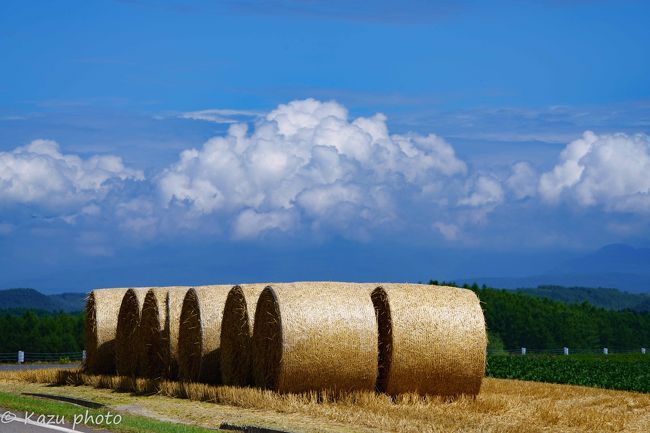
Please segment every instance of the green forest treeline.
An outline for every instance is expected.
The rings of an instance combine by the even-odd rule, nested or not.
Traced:
[[[578,304],[568,304],[544,298],[535,297],[519,292],[482,287],[475,284],[462,286],[474,291],[480,299],[484,312],[492,349],[517,349],[523,347],[530,349],[560,349],[564,347],[579,349],[591,349],[607,347],[612,351],[618,350],[637,350],[642,347],[650,348],[650,314],[626,310],[616,311],[595,307],[585,302]],[[430,280],[431,284],[453,285],[453,283],[440,283]]]
[[[650,347],[650,314],[626,310],[614,311],[592,306],[586,303],[578,304],[567,304],[518,292],[474,286],[467,286],[479,296],[484,310],[492,349],[517,349],[521,347],[532,349],[558,349],[566,346],[574,349],[607,347],[613,351],[620,349],[637,349],[641,347]],[[82,313],[47,313],[29,310],[15,310],[0,312],[0,353],[14,352],[20,350],[28,352],[74,352],[83,350],[83,330],[84,322]],[[439,284],[436,280],[430,284]]]
[[[5,310],[0,315],[0,353],[16,352],[20,350],[27,352],[44,352],[48,353],[79,352],[83,351],[84,320],[83,313],[52,313],[35,310]]]

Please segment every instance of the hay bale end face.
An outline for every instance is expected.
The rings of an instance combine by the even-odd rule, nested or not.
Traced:
[[[165,304],[168,292],[167,288],[162,288],[157,290],[151,289],[148,290],[144,299],[138,331],[139,331],[138,337],[137,348],[140,352],[138,358],[138,367],[137,372],[139,376],[151,378],[161,378],[167,369],[166,365],[168,356],[165,352],[166,347],[164,336],[164,330],[166,318]]]
[[[374,290],[371,296],[377,312],[379,336],[379,373],[377,381],[377,390],[393,395],[410,392],[444,396],[475,395],[479,392],[485,369],[487,343],[484,318],[478,297],[470,290],[449,287],[409,284],[384,284]]]
[[[232,285],[217,285],[196,287],[189,289],[184,298],[181,311],[178,347],[178,360],[179,378],[184,381],[212,383],[220,383],[221,379],[220,364],[220,339],[222,319],[225,302]]]
[[[119,311],[117,322],[115,353],[115,363],[117,375],[132,376],[136,374],[139,362],[138,357],[141,352],[137,347],[139,335],[139,329],[142,307],[149,288],[131,288],[125,292]]]
[[[86,300],[85,323],[85,339],[86,361],[84,366],[85,372],[96,374],[115,374],[115,341],[118,316],[123,297],[127,289],[115,288],[117,289],[93,289]]]
[[[378,336],[375,312],[370,295],[372,289],[369,285],[343,283],[307,282],[273,285],[264,289],[258,301],[255,316],[252,347],[253,355],[253,373],[255,385],[281,392],[299,392],[329,390],[336,393],[358,390],[374,390],[377,374]]]
[[[138,356],[138,367],[137,374],[141,376],[155,379],[162,378],[175,378],[177,374],[177,354],[178,332],[182,302],[188,287],[173,286],[151,289],[147,292],[143,304],[139,329],[138,346],[140,352]]]
[[[166,362],[167,370],[164,376],[169,379],[176,379],[178,376],[178,345],[181,316],[183,301],[189,287],[172,287],[168,289],[165,305],[165,322],[163,339],[166,345],[165,352],[167,358]]]
[[[252,375],[252,359],[251,346],[255,311],[258,299],[266,284],[235,285],[229,293],[225,303],[221,331],[221,361],[220,365],[223,384],[234,386],[248,386],[253,384]]]

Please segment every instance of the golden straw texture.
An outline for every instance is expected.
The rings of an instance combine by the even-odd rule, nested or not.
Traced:
[[[372,289],[369,285],[346,283],[304,282],[285,284],[273,284],[262,292],[256,308],[253,341],[253,375],[256,386],[268,388],[281,392],[296,392],[330,390],[336,393],[357,390],[374,390],[377,374],[378,334],[374,308],[370,295]]]
[[[140,319],[142,308],[146,294],[149,288],[130,288],[125,292],[120,308],[117,321],[115,353],[115,362],[117,375],[130,376],[137,374],[138,360],[138,356],[141,351],[137,349]]]
[[[179,378],[184,381],[215,383],[219,383],[221,379],[220,366],[220,337],[223,311],[226,299],[232,285],[217,285],[196,287],[188,290],[182,305],[178,346]]]
[[[190,287],[170,287],[167,293],[166,302],[166,311],[165,315],[166,319],[164,329],[164,339],[166,346],[166,354],[167,358],[166,362],[167,370],[164,376],[170,379],[176,379],[178,376],[178,345],[182,307],[184,298],[189,288]]]
[[[161,378],[166,369],[165,363],[166,361],[164,337],[163,333],[165,324],[165,303],[168,291],[166,287],[158,290],[149,289],[144,299],[138,331],[136,349],[140,351],[138,355],[138,367],[137,372],[139,376],[151,378]]]
[[[229,293],[225,303],[221,331],[221,361],[220,365],[223,385],[244,386],[252,385],[252,366],[251,345],[255,310],[259,296],[267,284],[236,285]]]
[[[380,335],[379,349],[380,372],[377,383],[378,390],[393,395],[410,392],[447,396],[456,396],[462,394],[475,395],[479,392],[485,369],[487,343],[484,318],[479,299],[472,291],[458,288],[415,284],[383,284],[374,291],[372,296],[377,312]]]
[[[115,288],[117,289],[94,289],[89,295],[86,301],[85,328],[85,345],[86,355],[85,370],[90,373],[99,374],[115,374],[115,340],[117,324],[117,319],[123,296],[127,289]]]
[[[174,375],[177,370],[176,354],[178,337],[178,330],[180,319],[180,313],[183,298],[188,288],[174,286],[149,289],[145,297],[142,308],[137,348],[140,352],[138,358],[138,375],[151,378],[168,378]]]

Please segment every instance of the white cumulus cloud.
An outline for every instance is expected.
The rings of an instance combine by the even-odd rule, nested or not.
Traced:
[[[598,135],[587,130],[581,138],[570,143],[562,152],[558,163],[551,171],[542,174],[539,185],[539,192],[544,199],[555,203],[563,197],[582,206],[603,206],[606,210],[637,212],[650,212],[650,137],[644,134],[629,135],[623,133]]]
[[[466,197],[459,200],[459,204],[472,207],[495,206],[499,204],[503,201],[503,190],[499,181],[493,177],[485,175],[480,175],[475,181],[471,193]]]
[[[467,171],[466,163],[456,157],[453,147],[437,135],[389,134],[384,114],[350,119],[346,108],[337,103],[305,99],[281,105],[257,121],[251,131],[242,123],[233,124],[226,135],[212,138],[199,149],[192,149],[182,152],[178,161],[158,176],[157,183],[164,207],[181,206],[196,214],[228,214],[234,216],[234,233],[240,237],[249,237],[270,229],[288,230],[303,218],[319,223],[360,221],[365,224],[373,224],[391,218],[396,208],[395,204],[428,191],[445,191],[439,185],[455,176],[464,176]]]
[[[508,188],[517,200],[535,196],[539,179],[539,177],[534,167],[527,162],[517,162],[512,167],[512,174],[506,179],[505,183]]]
[[[120,157],[109,155],[96,155],[86,159],[74,154],[63,154],[56,142],[48,140],[35,140],[26,146],[17,148],[8,152],[0,152],[0,203],[15,203],[41,205],[47,207],[63,207],[75,204],[80,205],[89,200],[102,198],[111,188],[112,182],[133,179],[143,180],[143,172],[125,167]]]

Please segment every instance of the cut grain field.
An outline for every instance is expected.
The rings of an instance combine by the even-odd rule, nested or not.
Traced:
[[[142,379],[136,381],[106,376],[90,376],[75,372],[61,373],[55,370],[35,372],[0,372],[0,391],[17,393],[26,392],[59,394],[96,401],[116,410],[211,428],[219,427],[222,423],[261,426],[295,432],[555,432],[650,432],[650,395],[639,393],[501,379],[486,378],[477,398],[460,398],[452,401],[412,395],[402,395],[393,400],[385,395],[366,392],[352,393],[336,399],[324,394],[280,394],[248,388],[223,387],[198,384],[182,385],[176,382],[154,382]],[[49,382],[66,382],[78,384],[51,386]]]

